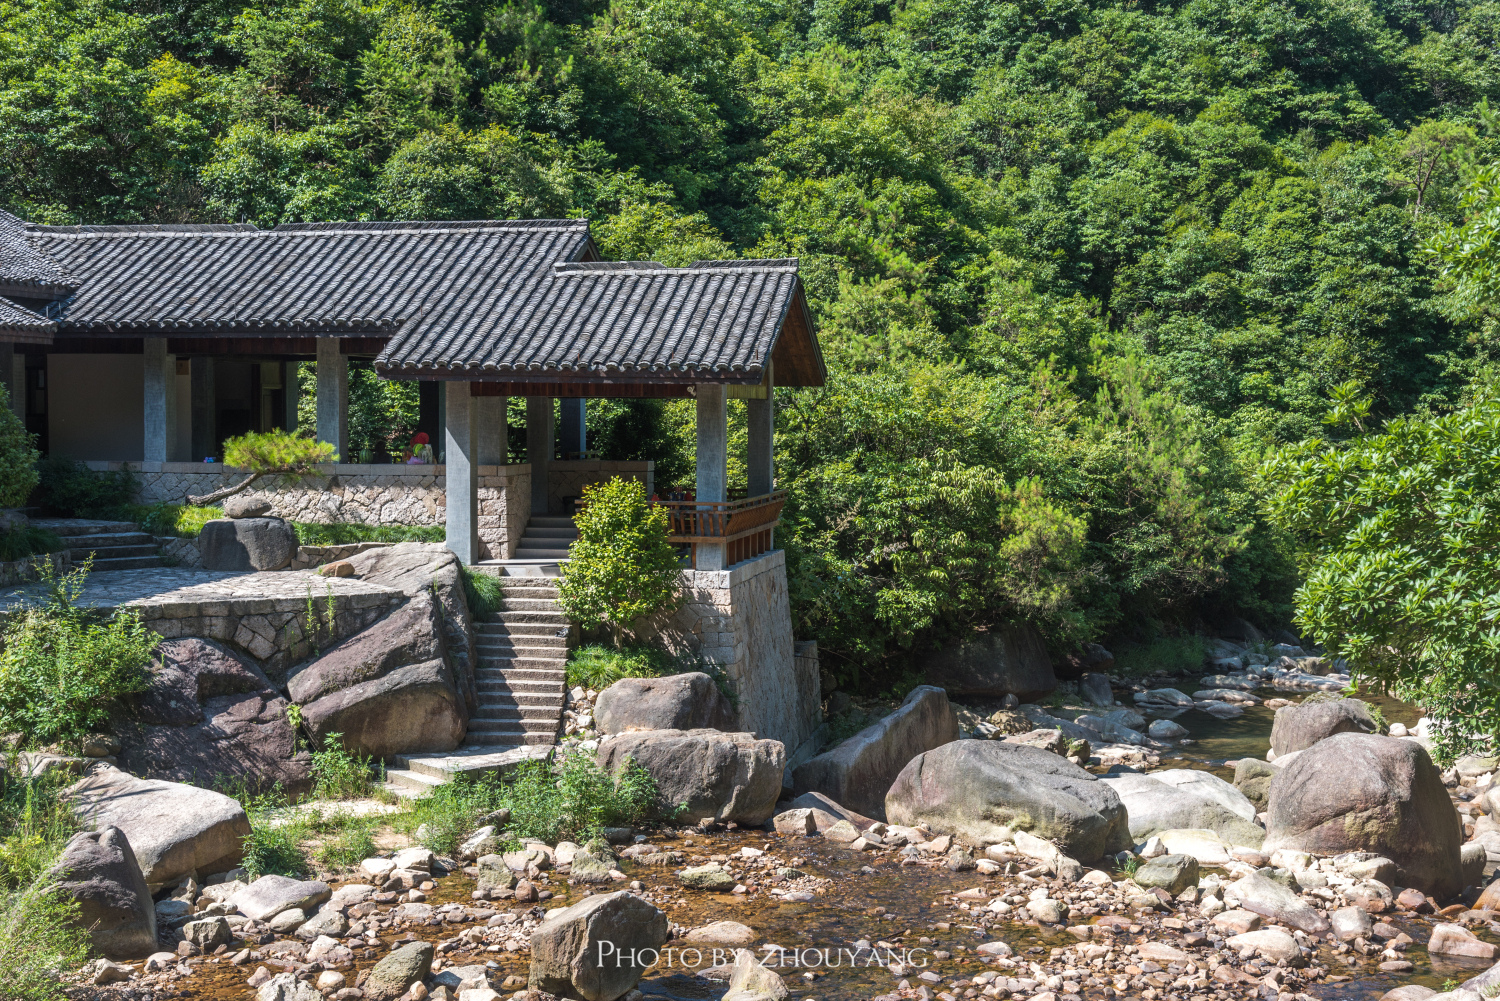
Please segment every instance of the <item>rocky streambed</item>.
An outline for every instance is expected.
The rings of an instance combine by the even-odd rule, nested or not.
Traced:
[[[627,893],[669,923],[668,941],[643,964],[637,989],[647,998],[725,998],[736,949],[750,949],[765,966],[741,998],[1012,998],[1035,1001],[1111,998],[1184,1001],[1379,997],[1399,987],[1408,1001],[1479,975],[1493,964],[1500,935],[1491,912],[1401,889],[1379,859],[1231,849],[1218,864],[1202,864],[1149,843],[1086,867],[1024,833],[981,849],[926,830],[873,824],[830,803],[809,834],[805,818],[785,820],[780,831],[715,826],[614,833],[611,845],[533,844],[506,855],[487,854],[482,831],[465,858],[443,858],[416,846],[367,860],[339,881],[291,886],[265,904],[275,885],[185,881],[164,897],[182,902],[158,911],[163,952],[142,963],[97,966],[85,974],[101,983],[76,990],[144,1001],[180,997],[258,998],[262,1001],[423,1001],[489,1001],[497,996],[548,997],[526,988],[535,956],[557,951],[543,924],[563,910]],[[1150,750],[1150,768],[1198,769],[1232,782],[1237,758],[1266,756],[1273,713],[1261,703],[1228,718],[1190,709],[1174,717],[1188,735]],[[1474,776],[1451,776],[1450,804],[1469,816],[1466,836],[1487,821],[1467,801],[1485,797]],[[619,919],[610,934],[627,944],[645,911]],[[1380,699],[1387,720],[1413,726],[1415,711]],[[1059,717],[1088,707],[1049,706]],[[1383,876],[1387,893],[1365,892]]]

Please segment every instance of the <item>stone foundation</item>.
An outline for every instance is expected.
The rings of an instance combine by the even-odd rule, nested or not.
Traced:
[[[783,743],[790,753],[810,737],[821,722],[820,685],[815,646],[798,652],[794,647],[783,550],[775,550],[721,571],[682,571],[682,585],[689,598],[686,604],[671,615],[649,620],[635,632],[639,639],[660,642],[674,653],[692,652],[725,671],[736,697],[740,728]]]
[[[74,565],[67,551],[31,557],[15,561],[0,562],[0,585],[8,585],[33,582],[40,578],[39,566],[44,563],[50,563],[55,575],[60,576],[73,569]]]
[[[567,460],[550,462],[548,475],[549,511],[572,513],[571,501],[581,497],[585,487],[618,477],[643,481],[648,499],[654,490],[654,461]]]

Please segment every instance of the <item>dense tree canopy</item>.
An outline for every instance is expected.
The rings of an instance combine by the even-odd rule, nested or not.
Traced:
[[[0,11],[0,206],[37,222],[117,222],[589,216],[606,255],[677,263],[712,256],[799,256],[833,377],[826,389],[781,395],[779,478],[793,492],[785,530],[799,632],[816,636],[841,671],[898,670],[916,653],[964,629],[1020,616],[1042,623],[1055,644],[1133,636],[1240,615],[1270,627],[1287,623],[1295,571],[1281,539],[1262,518],[1255,468],[1272,448],[1324,436],[1332,388],[1351,382],[1373,401],[1373,419],[1451,407],[1491,366],[1497,337],[1482,295],[1444,285],[1424,245],[1486,260],[1495,185],[1468,187],[1496,156],[1489,99],[1500,94],[1500,3],[1397,0],[1079,0],[1049,4],[968,0],[551,0],[536,2],[293,0],[246,5],[225,0],[10,0]],[[639,439],[666,465],[689,425],[677,405],[601,409],[601,431],[622,455]]]

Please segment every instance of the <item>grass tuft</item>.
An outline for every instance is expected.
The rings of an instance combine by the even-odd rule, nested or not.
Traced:
[[[15,891],[0,896],[0,981],[6,1001],[59,1001],[66,996],[63,973],[77,969],[87,958],[90,944],[88,934],[78,926],[78,904],[57,892],[54,885],[39,877]]]

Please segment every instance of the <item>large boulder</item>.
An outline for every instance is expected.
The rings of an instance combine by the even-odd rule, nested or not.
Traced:
[[[747,826],[760,825],[772,816],[781,791],[786,752],[780,741],[759,739],[749,733],[726,733],[708,728],[688,731],[670,730],[637,731],[621,734],[601,744],[598,753],[599,765],[616,774],[632,758],[655,779],[663,801],[669,805],[688,804],[684,816],[693,820],[712,816],[719,822],[733,822]]]
[[[943,689],[920,685],[908,695],[899,709],[830,750],[792,770],[794,793],[819,792],[848,808],[879,819],[884,809],[886,795],[896,777],[914,756],[957,740],[960,733],[957,718]]]
[[[1229,783],[1205,770],[1195,769],[1166,769],[1149,773],[1151,778],[1218,803],[1247,821],[1254,822],[1258,811],[1254,804],[1239,790]]]
[[[216,873],[236,867],[243,858],[243,839],[251,833],[248,818],[239,803],[225,795],[191,785],[165,781],[139,779],[107,764],[94,765],[88,775],[65,790],[62,796],[83,825],[94,827],[115,826],[126,835],[147,884],[161,884],[175,881],[193,872]]]
[[[1287,848],[1323,855],[1368,851],[1393,860],[1401,870],[1401,882],[1443,901],[1464,887],[1461,855],[1462,829],[1437,769],[1419,742],[1370,734],[1346,732],[1327,737],[1301,752],[1274,777],[1269,788],[1266,851]]]
[[[299,794],[311,786],[310,753],[297,747],[297,735],[285,717],[289,704],[254,663],[214,640],[197,637],[166,639],[157,647],[158,659],[151,665],[147,689],[136,696],[134,710],[118,714],[111,725],[121,742],[121,766],[141,777],[181,782],[200,782],[220,776],[244,780],[252,789],[265,789],[279,783],[287,793]]]
[[[915,756],[899,774],[884,800],[888,823],[909,826],[925,825],[935,832],[961,836],[984,844],[1008,840],[1019,830],[1055,842],[1067,856],[1088,861],[1131,847],[1126,809],[1109,785],[1065,759],[1041,749],[998,741],[955,741]]]
[[[1261,759],[1253,758],[1244,758],[1236,762],[1233,785],[1239,791],[1252,803],[1258,812],[1264,812],[1268,804],[1269,786],[1271,781],[1281,769]]]
[[[594,895],[549,917],[532,932],[529,987],[561,997],[574,997],[589,1001],[614,1001],[635,987],[643,973],[656,961],[655,953],[668,939],[668,921],[665,912],[628,891]]]
[[[368,1001],[395,1001],[403,995],[415,984],[419,983],[431,974],[431,966],[435,952],[434,944],[424,941],[414,941],[395,949],[376,964],[371,970],[363,985],[364,997]]]
[[[1042,635],[1030,624],[1011,624],[997,629],[976,632],[969,637],[942,650],[927,660],[925,682],[956,695],[971,695],[999,698],[1011,693],[1024,701],[1047,694],[1056,689],[1057,681]]]
[[[1324,701],[1285,706],[1276,710],[1271,737],[1271,749],[1276,756],[1305,749],[1324,739],[1341,732],[1369,733],[1376,729],[1366,704],[1358,699],[1342,699],[1335,701]]]
[[[202,568],[207,570],[247,572],[280,570],[291,563],[297,552],[298,543],[294,529],[288,522],[278,518],[253,517],[210,520],[203,525],[198,540]]]
[[[471,701],[466,694],[472,686],[466,673],[470,660],[465,628],[454,633],[455,624],[469,621],[461,585],[440,588],[439,583],[457,575],[451,552],[441,557],[420,544],[405,544],[371,551],[350,558],[363,580],[411,590],[408,601],[371,626],[290,673],[287,690],[302,707],[303,720],[317,739],[338,732],[346,749],[378,757],[417,752],[441,752],[455,749],[466,735]]]
[[[737,730],[734,708],[710,677],[700,671],[659,678],[625,678],[604,689],[596,701],[594,714],[597,728],[605,734],[616,734],[632,730],[678,730],[711,729],[730,731]]]
[[[1094,672],[1086,672],[1079,678],[1079,690],[1084,699],[1091,704],[1107,707],[1113,706],[1115,700],[1109,678],[1107,674]]]
[[[126,835],[116,826],[74,834],[61,853],[50,874],[61,892],[79,905],[75,923],[89,931],[95,950],[110,958],[141,958],[157,951],[155,911],[150,892]]]
[[[1177,788],[1152,776],[1129,772],[1104,776],[1102,780],[1115,791],[1129,813],[1129,835],[1138,842],[1168,829],[1204,829],[1212,831],[1231,844],[1258,847],[1266,835],[1261,828],[1214,798],[1201,794],[1190,786]]]

